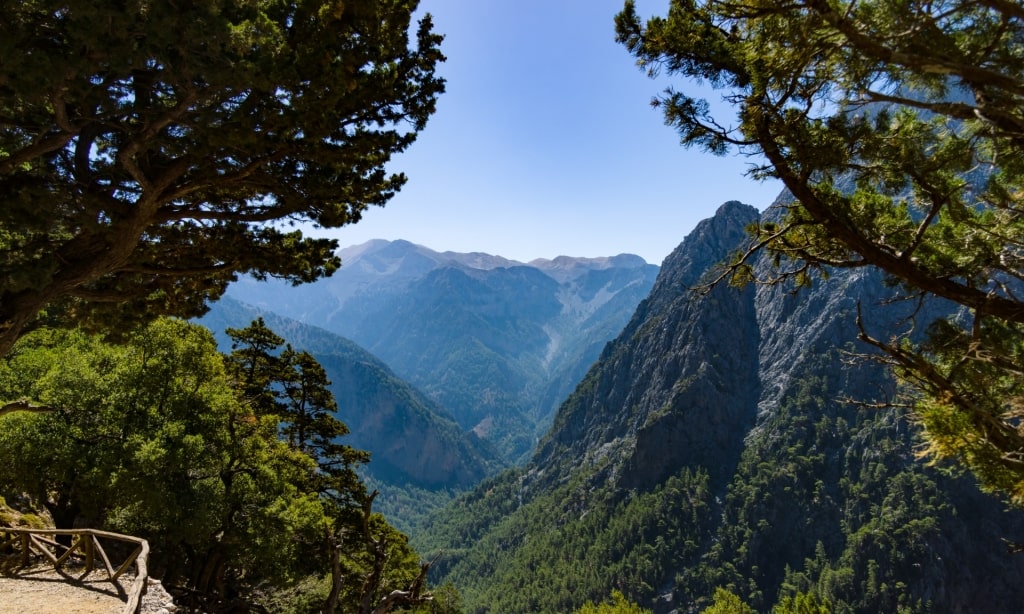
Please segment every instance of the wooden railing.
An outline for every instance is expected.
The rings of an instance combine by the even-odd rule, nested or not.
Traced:
[[[82,559],[84,566],[84,573],[90,573],[97,567],[97,559],[104,565],[109,581],[115,583],[134,563],[136,570],[135,577],[127,596],[127,602],[123,614],[135,614],[138,610],[148,577],[147,565],[149,546],[145,539],[92,529],[33,529],[0,527],[0,552],[10,548],[20,549],[20,567],[28,566],[33,555],[45,557],[58,571],[70,558]],[[133,552],[115,569],[101,544],[100,539],[129,543],[135,546]],[[71,546],[65,546],[52,538],[60,535],[73,536]]]

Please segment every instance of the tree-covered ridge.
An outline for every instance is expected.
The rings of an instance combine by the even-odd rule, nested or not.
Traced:
[[[210,312],[199,321],[214,330],[240,326],[258,317],[262,318],[291,345],[311,353],[328,372],[331,380],[330,388],[339,406],[339,414],[352,430],[354,440],[362,447],[375,452],[375,462],[371,467],[376,476],[389,481],[407,481],[430,489],[461,488],[474,484],[498,466],[493,454],[474,435],[462,432],[446,409],[397,376],[391,368],[371,353],[349,340],[318,327],[296,321],[225,297],[211,308]],[[445,453],[429,458],[419,455],[420,444],[431,448],[436,442]],[[230,340],[225,334],[215,334],[222,349],[230,348]]]
[[[749,436],[747,449],[727,492],[715,540],[698,565],[684,570],[676,580],[676,590],[685,594],[683,601],[700,601],[723,586],[759,611],[802,594],[830,603],[832,612],[928,612],[968,607],[986,611],[1013,611],[1022,566],[1004,549],[1002,530],[984,531],[984,523],[1020,530],[1022,518],[1002,515],[1000,507],[976,492],[970,480],[955,480],[915,461],[914,450],[919,440],[904,417],[835,401],[829,389],[835,386],[836,377],[806,376],[776,412]],[[972,560],[972,573],[992,573],[990,579],[957,581],[965,560]]]
[[[711,607],[717,590],[725,588],[754,611],[786,611],[797,602],[828,603],[831,612],[930,612],[977,606],[988,612],[1015,612],[1024,567],[1005,550],[1003,526],[1024,530],[1020,517],[1006,516],[968,480],[954,480],[914,460],[915,436],[905,419],[834,401],[823,378],[809,377],[781,409],[755,430],[724,495],[712,493],[707,474],[686,469],[647,491],[620,490],[604,480],[607,468],[573,474],[564,486],[532,492],[530,468],[489,481],[456,502],[434,522],[419,547],[444,551],[434,573],[461,588],[469,612],[537,611],[563,612],[603,598],[610,586],[623,592],[629,599],[659,612],[674,607]]]
[[[468,612],[565,612],[605,598],[611,588],[646,601],[684,562],[693,562],[711,513],[706,475],[682,473],[650,492],[627,497],[592,488],[585,480],[575,481],[555,490],[532,496],[523,488],[523,475],[513,470],[496,479],[484,482],[474,493],[457,499],[435,523],[420,545],[426,552],[433,546],[443,551],[433,573],[461,588]]]
[[[177,320],[158,320],[114,346],[77,331],[45,329],[26,336],[0,365],[0,398],[24,395],[41,411],[0,416],[0,481],[6,494],[27,493],[37,505],[47,510],[59,528],[83,524],[146,537],[152,546],[151,569],[184,600],[211,609],[274,603],[278,611],[369,611],[393,592],[415,589],[421,566],[403,536],[370,510],[374,495],[367,492],[353,469],[367,457],[338,440],[348,429],[337,419],[322,369],[308,354],[281,347],[281,340],[260,321],[230,332],[238,346],[229,356],[219,354],[209,330]],[[424,593],[406,591],[394,605],[419,602]]]
[[[426,514],[450,500],[453,494],[472,487],[486,476],[500,469],[496,454],[472,433],[465,433],[444,409],[399,377],[383,362],[356,344],[323,329],[298,322],[224,297],[198,322],[214,331],[243,326],[259,316],[294,349],[308,351],[324,369],[330,383],[328,387],[338,406],[337,416],[352,430],[346,440],[352,445],[370,452],[373,462],[361,466],[360,473],[372,489],[380,492],[373,506],[397,526],[409,531]],[[221,351],[230,351],[232,339],[224,333],[215,333]]]
[[[4,202],[0,223],[0,355],[42,315],[45,323],[56,319],[111,328],[162,314],[197,316],[241,272],[304,283],[331,273],[339,264],[334,240],[307,238],[284,227],[302,221],[329,229],[358,221],[365,208],[385,203],[404,183],[405,176],[385,170],[391,156],[406,149],[424,127],[445,84],[434,72],[443,58],[429,15],[410,33],[416,0],[341,1],[226,0],[194,3],[130,2],[117,5],[83,1],[3,2],[0,37],[0,196]]]

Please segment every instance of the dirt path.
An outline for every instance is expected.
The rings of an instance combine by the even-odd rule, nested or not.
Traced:
[[[115,585],[109,581],[105,572],[94,572],[86,577],[79,573],[59,573],[50,568],[41,567],[21,571],[14,577],[0,577],[0,614],[120,614],[125,606],[128,589],[134,578],[122,576]]]
[[[72,572],[66,573],[55,572],[49,565],[20,571],[14,576],[0,575],[0,614],[122,614],[126,604],[128,591],[134,581],[134,576],[127,574],[119,578],[116,586],[108,580],[106,572],[95,572],[86,577],[79,573]],[[159,582],[150,578],[140,605],[140,614],[171,614],[177,610],[171,597]]]

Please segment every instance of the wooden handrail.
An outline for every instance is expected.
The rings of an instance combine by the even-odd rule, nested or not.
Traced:
[[[32,552],[45,556],[57,570],[79,550],[78,557],[84,558],[86,573],[93,571],[96,555],[98,554],[112,583],[116,583],[119,577],[134,563],[136,567],[136,576],[129,592],[124,614],[137,614],[148,578],[147,564],[149,551],[148,541],[141,538],[92,529],[37,529],[0,527],[0,548],[19,544],[21,548],[21,567],[27,566]],[[109,540],[125,542],[137,545],[132,554],[115,570],[100,542],[100,538]],[[67,547],[49,538],[58,535],[69,535],[75,537],[72,545]]]

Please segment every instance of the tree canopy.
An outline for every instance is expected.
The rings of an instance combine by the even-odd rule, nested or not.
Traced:
[[[434,72],[443,57],[428,14],[410,31],[417,0],[379,0],[353,3],[336,0],[220,0],[213,2],[2,1],[0,13],[0,201],[0,354],[6,353],[17,338],[39,322],[69,321],[97,325],[108,331],[155,314],[199,315],[239,272],[306,282],[331,273],[339,265],[333,240],[308,238],[289,227],[302,222],[329,229],[358,221],[366,207],[383,204],[404,184],[405,176],[385,169],[392,156],[406,149],[424,127],[445,84]]]
[[[654,101],[684,143],[717,154],[732,152],[759,155],[766,163],[753,169],[753,176],[780,178],[790,195],[777,222],[763,222],[754,229],[750,250],[738,256],[731,269],[737,281],[754,279],[753,254],[767,250],[778,265],[768,282],[794,278],[802,284],[834,267],[877,267],[890,277],[902,298],[941,297],[960,308],[951,318],[929,323],[929,340],[875,339],[865,328],[861,338],[881,350],[915,391],[915,414],[924,424],[931,456],[957,458],[975,471],[984,486],[1024,503],[1024,441],[1020,399],[1024,397],[1024,218],[1024,7],[1004,0],[788,0],[780,3],[757,0],[672,0],[668,15],[641,22],[631,1],[616,18],[617,38],[651,74],[661,71],[707,85],[722,96],[719,102],[671,89]]]
[[[611,601],[598,604],[588,601],[579,609],[574,614],[651,614],[651,610],[645,609],[628,601],[624,595],[618,590],[613,590],[611,596]]]

